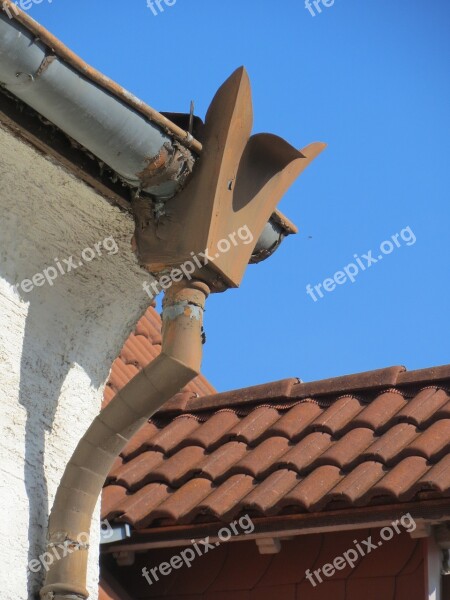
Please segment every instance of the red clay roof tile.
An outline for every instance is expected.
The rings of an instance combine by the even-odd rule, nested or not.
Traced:
[[[351,430],[340,439],[335,442],[316,459],[315,464],[319,465],[326,464],[334,465],[342,469],[350,469],[360,458],[364,450],[371,446],[375,439],[374,432],[370,429],[360,427]]]
[[[331,435],[335,435],[340,434],[347,429],[351,425],[352,421],[363,409],[363,405],[361,401],[355,397],[351,396],[345,396],[338,398],[311,423],[308,429],[327,432]]]
[[[102,495],[102,512],[103,518],[110,520],[124,513],[127,507],[126,504],[126,498],[127,490],[123,486],[111,484],[104,489]]]
[[[408,423],[399,423],[390,429],[383,435],[375,440],[374,443],[365,450],[362,455],[365,460],[375,460],[387,464],[393,463],[400,454],[415,438],[419,436],[420,432],[415,426]]]
[[[189,516],[192,511],[196,515],[203,499],[211,494],[213,487],[212,482],[203,478],[195,478],[190,480],[172,494],[156,508],[152,512],[153,519],[167,519],[173,522],[184,523],[189,521]]]
[[[199,392],[186,391],[169,402],[130,442],[122,453],[123,463],[116,463],[106,487],[103,511],[129,522],[136,528],[148,527],[162,519],[181,525],[208,518],[223,520],[242,511],[253,511],[260,516],[275,516],[285,512],[318,512],[344,508],[410,501],[419,502],[424,492],[427,498],[450,497],[449,418],[449,380],[442,379],[446,369],[422,371],[429,379],[419,380],[413,373],[408,378],[400,366],[374,372],[308,384],[299,383],[293,379],[239,391],[200,398],[193,397]],[[443,386],[437,385],[433,377],[438,377]]]
[[[165,453],[172,453],[177,448],[181,446],[183,442],[187,443],[186,437],[200,427],[200,423],[197,419],[190,417],[181,417],[173,420],[167,426],[163,428],[147,442],[149,448],[161,451]]]
[[[412,489],[412,493],[416,493],[429,490],[436,490],[443,494],[450,493],[450,456],[448,453],[447,455],[422,476]]]
[[[395,417],[395,421],[405,421],[412,423],[418,427],[422,427],[437,411],[449,401],[449,394],[445,390],[433,387],[425,387],[400,410]]]
[[[210,418],[200,427],[187,436],[186,441],[191,444],[198,445],[210,450],[223,441],[230,430],[231,430],[240,423],[240,419],[234,411],[228,410],[230,411],[219,411]]]
[[[353,419],[352,425],[359,427],[366,427],[378,432],[381,431],[394,415],[399,412],[402,408],[406,406],[408,401],[400,391],[396,390],[390,390],[377,396]]]
[[[245,498],[242,503],[244,509],[256,511],[263,515],[271,513],[273,509],[279,502],[283,500],[287,493],[295,487],[299,483],[300,479],[299,475],[294,471],[286,469],[279,469],[271,474],[265,479],[249,494]]]
[[[143,451],[148,448],[148,442],[159,430],[157,426],[152,422],[148,422],[132,437],[121,453],[121,455],[124,459],[129,460]]]
[[[425,473],[430,469],[425,458],[418,456],[410,456],[399,463],[375,484],[365,495],[364,500],[368,502],[375,498],[385,498],[389,497],[398,500],[409,500],[413,495],[411,488],[422,476]]]
[[[450,451],[450,419],[442,419],[432,424],[401,452],[404,455],[412,455],[423,456],[432,462],[436,462]]]
[[[295,487],[285,495],[285,497],[275,506],[280,509],[291,506],[295,506],[304,510],[316,511],[326,506],[328,502],[327,494],[332,489],[343,479],[343,475],[337,467],[327,465],[319,467],[312,472]]]
[[[229,473],[245,473],[259,479],[267,475],[276,468],[277,459],[286,453],[290,442],[285,437],[271,437],[260,444],[253,450],[246,453],[242,459],[230,469]]]
[[[232,476],[199,503],[198,509],[198,513],[203,513],[211,514],[221,519],[226,519],[239,510],[238,505],[241,500],[250,493],[256,484],[254,480],[251,476],[242,474],[237,474]]]
[[[151,480],[166,483],[172,487],[177,488],[185,481],[189,478],[194,476],[199,470],[198,465],[205,456],[205,452],[203,448],[196,446],[189,446],[184,448],[163,462],[162,462],[150,471]]]
[[[331,444],[331,437],[328,433],[314,432],[304,438],[293,447],[276,462],[280,468],[290,468],[300,473],[309,468],[315,459],[321,455]]]
[[[204,459],[199,465],[200,475],[210,479],[215,482],[226,477],[232,467],[242,459],[248,452],[248,448],[246,444],[242,442],[233,441],[224,444],[211,454],[206,455]]]
[[[279,412],[275,409],[266,406],[262,406],[251,411],[249,415],[245,417],[238,423],[226,434],[229,439],[236,439],[240,441],[244,441],[249,444],[253,444],[271,425],[279,419]]]
[[[372,461],[367,461],[359,465],[343,478],[327,495],[327,502],[333,501],[342,502],[346,505],[357,505],[364,496],[387,472],[381,463]]]
[[[267,429],[267,436],[273,436],[277,435],[284,436],[291,440],[296,439],[300,439],[307,428],[323,411],[317,402],[307,402],[303,401],[294,406],[282,415],[278,421],[274,422],[272,426]]]
[[[122,485],[130,490],[138,489],[147,483],[154,480],[152,477],[154,470],[164,461],[164,454],[156,451],[148,451],[141,454],[134,460],[123,465],[116,473],[116,479],[115,483],[118,485]]]
[[[146,527],[155,519],[154,514],[157,514],[158,507],[163,504],[171,498],[173,491],[167,485],[159,483],[150,483],[134,494],[127,496],[122,506],[126,506],[119,520],[128,523],[137,529]]]

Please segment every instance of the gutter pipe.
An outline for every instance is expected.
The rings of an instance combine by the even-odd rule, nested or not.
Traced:
[[[47,552],[51,553],[54,547],[64,545],[74,551],[50,565],[45,584],[40,593],[42,600],[87,600],[86,580],[89,544],[88,540],[92,516],[105,480],[115,459],[126,444],[138,430],[157,410],[200,372],[202,349],[202,329],[204,305],[209,292],[208,286],[202,282],[185,281],[173,286],[166,294],[163,305],[162,353],[130,381],[95,419],[79,443],[66,468],[58,489],[49,521]],[[81,536],[87,537],[87,543],[80,543]]]
[[[0,1],[0,85],[26,103],[110,167],[129,185],[152,195],[161,200],[169,199],[182,187],[192,171],[195,160],[194,152],[200,154],[202,146],[192,136],[117,84],[88,65],[45,29],[22,11],[10,0]]]
[[[196,159],[203,151],[202,143],[187,132],[84,61],[47,30],[18,8],[12,0],[0,0],[0,86],[27,104],[107,165],[132,187],[152,195],[159,203],[170,199],[185,185],[193,170]],[[265,228],[264,239],[259,240],[258,251],[253,262],[266,258],[274,251],[285,236],[299,231],[277,208]]]

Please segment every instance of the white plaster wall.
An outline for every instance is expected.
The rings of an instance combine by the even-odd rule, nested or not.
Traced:
[[[130,245],[133,225],[130,219],[69,173],[6,130],[0,128],[0,497],[0,594],[2,600],[27,600],[34,598],[42,582],[44,570],[33,575],[26,566],[44,551],[47,520],[57,486],[65,466],[78,441],[99,410],[104,386],[112,362],[132,328],[150,302],[141,286],[146,277],[136,264]],[[27,294],[13,286],[59,260],[80,254],[83,249],[103,240],[112,235],[119,247],[119,253],[98,258],[74,271],[58,277],[53,286],[46,284]],[[98,565],[98,526],[94,525],[92,531],[88,588],[92,599],[97,599]]]

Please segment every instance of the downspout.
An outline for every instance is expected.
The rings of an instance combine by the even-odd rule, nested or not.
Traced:
[[[78,543],[82,535],[88,539],[93,513],[105,480],[115,459],[129,440],[147,420],[154,413],[200,372],[202,349],[202,329],[204,304],[209,292],[208,285],[195,281],[183,281],[166,292],[163,308],[162,353],[130,381],[95,419],[79,443],[66,468],[58,489],[49,521],[47,552],[52,552],[53,548],[64,544],[74,551],[50,565],[45,584],[41,591],[41,600],[83,600],[87,598],[86,581],[89,545]]]
[[[105,480],[116,457],[129,440],[156,411],[200,372],[203,312],[207,294],[239,286],[252,254],[253,245],[230,244],[228,250],[205,265],[196,263],[196,270],[190,273],[190,280],[175,283],[182,272],[177,268],[163,303],[162,354],[129,382],[95,420],[79,443],[65,471],[57,493],[49,521],[48,552],[61,543],[77,550],[50,565],[41,594],[42,600],[85,600],[88,596],[86,585],[88,545],[78,544],[82,533],[88,538],[93,512]],[[197,253],[217,249],[226,236],[246,225],[256,243],[279,201],[289,186],[323,149],[325,144],[314,143],[299,151],[277,136],[266,134],[251,136],[253,117],[250,83],[245,68],[239,68],[219,89],[210,106],[206,117],[202,158],[188,185],[170,201],[170,219],[152,219],[145,216],[139,203],[134,206],[136,223],[135,238],[140,263],[152,272],[181,265]]]

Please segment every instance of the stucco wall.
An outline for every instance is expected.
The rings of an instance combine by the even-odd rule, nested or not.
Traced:
[[[0,128],[0,253],[0,379],[1,401],[0,431],[0,593],[2,600],[27,600],[34,597],[42,582],[44,570],[31,574],[26,565],[44,551],[47,518],[62,472],[77,442],[99,410],[103,389],[111,364],[136,321],[150,302],[141,286],[146,276],[137,266],[130,247],[133,225],[130,219],[109,204],[84,184],[27,144]],[[14,286],[53,264],[72,255],[79,257],[84,249],[102,241],[110,235],[118,244],[119,252],[103,255],[57,278],[52,286],[46,282],[28,293]],[[97,599],[98,561],[98,527],[93,526],[91,541],[89,587],[91,598]]]

